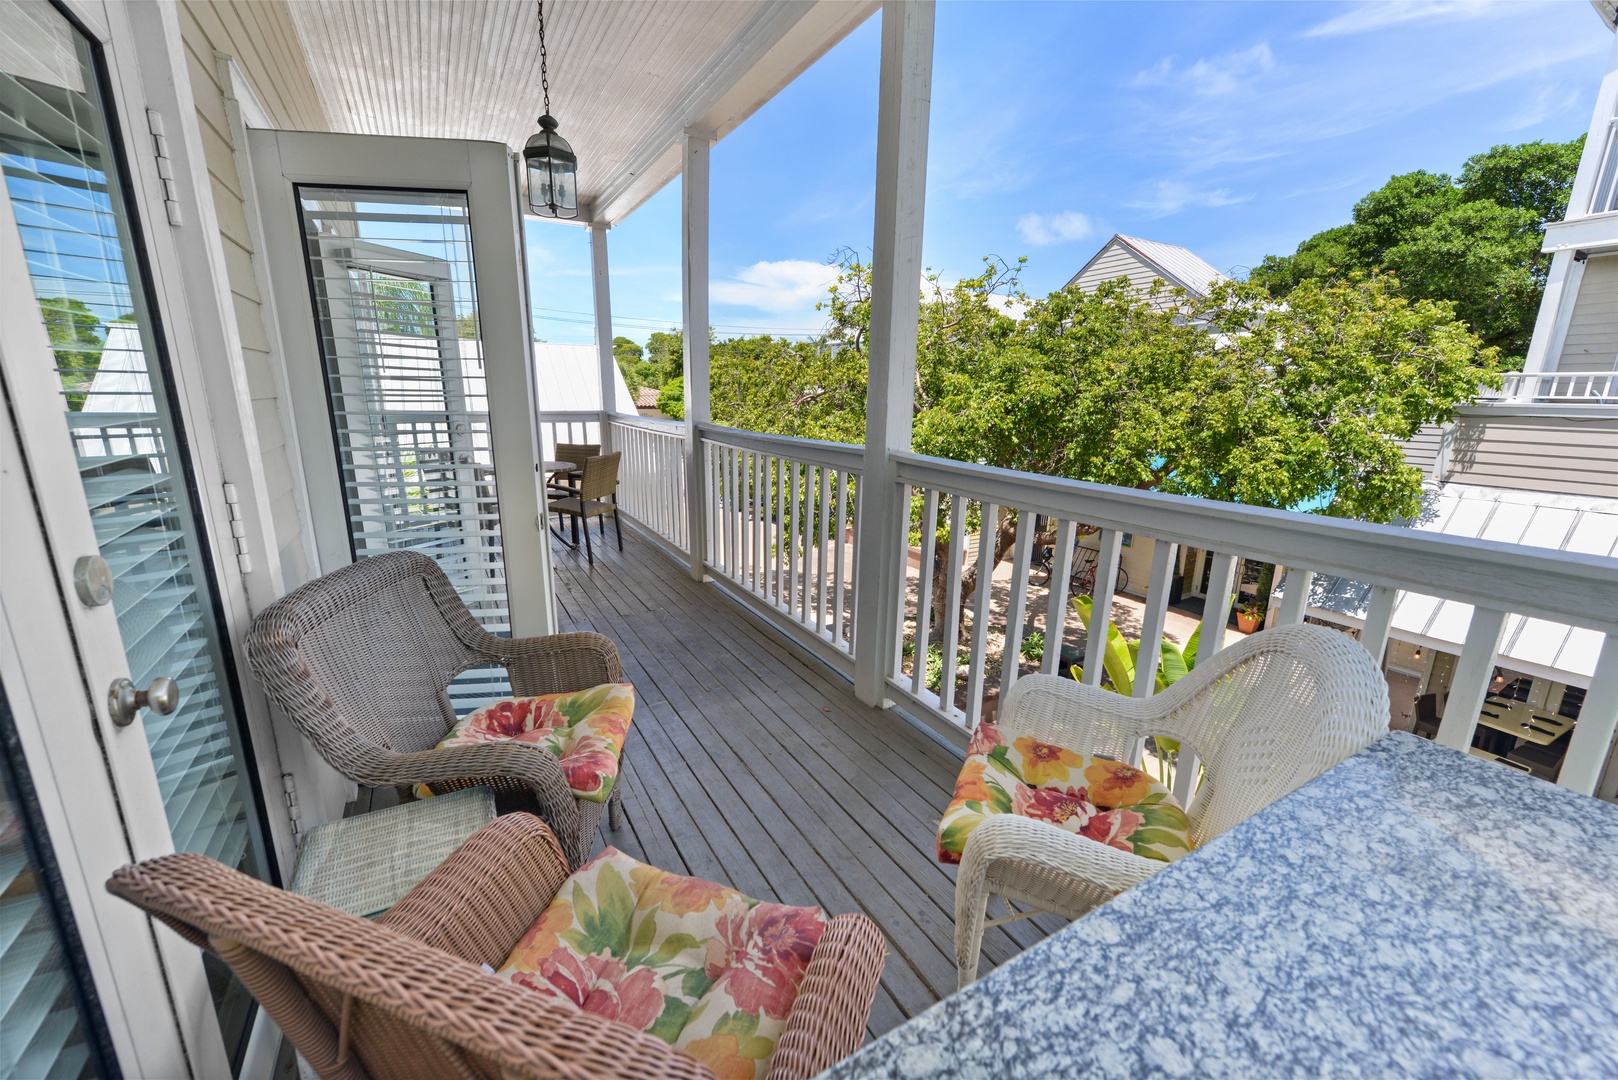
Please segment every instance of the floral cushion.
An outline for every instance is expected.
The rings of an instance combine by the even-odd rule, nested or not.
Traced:
[[[520,940],[497,973],[512,982],[659,1037],[710,1066],[721,1079],[763,1077],[810,959],[826,927],[826,917],[819,909],[760,902],[724,886],[659,870],[608,847],[564,882],[552,903]]]
[[[436,745],[446,747],[505,741],[531,742],[549,750],[559,761],[569,788],[577,798],[603,803],[609,797],[618,772],[620,756],[631,722],[635,698],[631,683],[613,683],[575,692],[503,699],[481,707],[462,720]],[[415,785],[415,794],[423,799],[435,793],[428,784]]]
[[[1136,855],[1171,863],[1191,849],[1188,817],[1168,789],[1138,769],[1106,758],[1087,756],[1025,736],[1007,745],[996,725],[984,721],[975,732],[951,802],[945,811],[938,829],[938,857],[944,863],[960,863],[969,832],[993,814],[1013,813],[1051,823],[1059,828]]]

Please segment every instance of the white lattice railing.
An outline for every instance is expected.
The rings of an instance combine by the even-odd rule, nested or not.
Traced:
[[[1484,395],[1485,399],[1514,402],[1562,404],[1618,404],[1618,372],[1593,373],[1585,372],[1552,372],[1534,373],[1513,372],[1505,374],[1502,390]]]
[[[858,480],[863,452],[854,446],[768,436],[710,425],[702,426],[704,484],[707,491],[706,546],[708,568],[748,600],[756,602],[841,660],[851,656],[853,640],[854,548],[858,534]]]
[[[1512,615],[1579,627],[1597,660],[1559,782],[1579,790],[1593,791],[1611,752],[1618,703],[1618,559],[1460,538],[1400,528],[1103,486],[900,453],[897,473],[912,507],[910,549],[888,683],[895,696],[945,728],[969,731],[1021,673],[1060,670],[1063,642],[1077,647],[1082,629],[1068,583],[1076,578],[1098,613],[1111,613],[1126,535],[1139,553],[1145,537],[1155,540],[1148,566],[1137,562],[1128,591],[1139,596],[1120,632],[1140,644],[1133,695],[1152,694],[1174,578],[1183,570],[1181,547],[1197,548],[1197,584],[1206,579],[1202,655],[1222,645],[1241,558],[1288,567],[1278,620],[1293,624],[1324,613],[1309,606],[1317,573],[1356,583],[1369,600],[1359,616],[1325,615],[1355,630],[1374,656],[1382,657],[1401,592],[1473,605],[1437,738],[1458,749],[1468,749],[1508,623]],[[998,535],[1008,538],[1018,528],[997,575],[991,551]],[[1023,655],[1031,633],[1043,637],[1036,662]],[[1086,661],[1083,680],[1099,684],[1103,665]],[[968,593],[961,572],[975,562],[980,572]],[[928,670],[929,643],[941,652]]]
[[[677,422],[625,416],[620,414],[610,418],[608,441],[612,450],[622,453],[618,496],[620,508],[642,526],[660,536],[679,551],[689,554],[688,529],[688,498],[686,486],[686,425]]]
[[[555,456],[555,447],[560,443],[602,444],[602,415],[599,411],[577,412],[541,412],[540,429],[542,444],[542,457],[551,461]]]

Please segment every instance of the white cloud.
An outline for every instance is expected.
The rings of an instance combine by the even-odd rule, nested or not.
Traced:
[[[1146,211],[1156,216],[1168,216],[1188,207],[1220,207],[1248,201],[1252,196],[1235,196],[1227,188],[1199,189],[1186,181],[1165,179],[1150,185],[1139,197],[1126,203],[1130,207]]]
[[[1177,67],[1173,57],[1166,57],[1150,68],[1137,73],[1130,85],[1139,87],[1170,87],[1179,92],[1202,97],[1228,96],[1243,88],[1256,75],[1273,70],[1275,63],[1269,44],[1261,42],[1246,50],[1200,59],[1185,68]]]
[[[1525,98],[1516,110],[1503,119],[1503,127],[1509,131],[1517,131],[1536,125],[1576,104],[1582,97],[1576,88],[1551,84],[1542,86],[1530,97]]]
[[[1363,33],[1419,21],[1478,17],[1489,12],[1491,5],[1480,0],[1386,0],[1359,4],[1347,12],[1315,26],[1304,32],[1303,37],[1331,37]]]
[[[742,270],[729,280],[711,284],[711,297],[718,302],[778,314],[799,314],[825,298],[838,273],[837,267],[803,260],[759,261]]]
[[[1047,246],[1079,240],[1091,235],[1093,228],[1091,221],[1085,214],[1074,211],[1065,211],[1060,213],[1045,215],[1031,212],[1022,216],[1016,222],[1017,231],[1024,242],[1034,246]]]

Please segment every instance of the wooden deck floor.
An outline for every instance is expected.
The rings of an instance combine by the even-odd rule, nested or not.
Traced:
[[[602,841],[664,869],[723,882],[758,898],[819,906],[831,913],[862,911],[878,923],[891,949],[869,1027],[879,1035],[953,991],[953,869],[936,862],[934,828],[952,790],[960,759],[899,716],[859,704],[845,678],[800,651],[713,585],[700,585],[653,545],[626,529],[622,556],[612,546],[598,543],[593,570],[582,553],[553,543],[563,628],[592,629],[616,641],[638,698],[622,781],[627,824],[615,834],[603,826]],[[988,932],[983,970],[1008,958],[1063,924],[1048,916]]]

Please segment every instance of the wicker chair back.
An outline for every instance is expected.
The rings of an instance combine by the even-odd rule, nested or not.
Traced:
[[[585,461],[583,468],[583,476],[580,483],[580,498],[586,501],[605,501],[616,492],[621,455],[618,451],[611,454],[592,457]]]
[[[601,444],[591,444],[557,443],[555,450],[555,456],[554,460],[571,462],[582,469],[587,460],[600,454]]]

